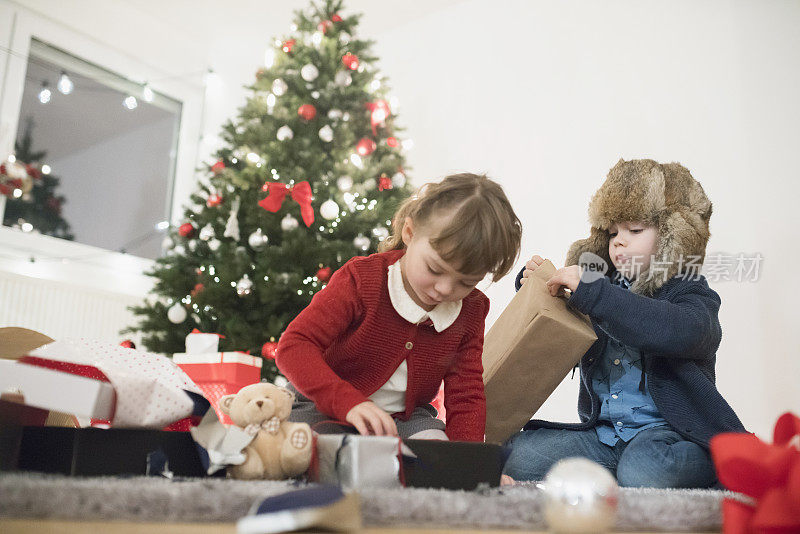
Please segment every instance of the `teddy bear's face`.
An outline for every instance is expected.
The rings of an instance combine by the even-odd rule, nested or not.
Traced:
[[[287,390],[269,383],[257,383],[242,388],[236,395],[228,395],[220,399],[219,405],[222,412],[228,415],[237,426],[244,427],[251,424],[258,424],[268,421],[274,417],[278,417],[282,421],[286,420],[290,414],[294,396]]]

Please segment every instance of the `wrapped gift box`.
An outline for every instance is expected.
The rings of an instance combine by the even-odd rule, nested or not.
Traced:
[[[152,475],[199,477],[207,475],[200,460],[197,448],[189,432],[173,432],[145,429],[112,429],[16,426],[12,425],[0,425],[0,470],[11,471],[34,471],[79,476]]]
[[[228,416],[222,413],[218,407],[218,400],[225,395],[236,393],[243,387],[260,381],[261,369],[263,363],[261,358],[238,352],[221,352],[223,353],[201,354],[177,353],[173,355],[173,360],[194,382],[202,390],[205,397],[210,401],[221,421],[226,424],[232,423]]]
[[[0,346],[4,360],[0,360],[0,384],[4,390],[22,394],[23,402],[36,407],[71,413],[108,421],[110,425],[119,428],[150,428],[159,429],[194,416],[202,416],[208,406],[196,384],[171,360],[161,355],[86,339],[69,339],[47,342],[48,338],[30,330],[16,328],[0,329]]]
[[[213,333],[203,333],[198,331],[194,331],[187,335],[185,341],[185,349],[187,354],[204,354],[217,353],[218,351],[220,335]]]
[[[505,459],[502,447],[496,444],[431,440],[402,440],[396,437],[376,436],[363,436],[352,434],[315,435],[315,449],[308,477],[315,482],[341,484],[344,488],[362,490],[376,488],[389,488],[403,486],[465,490],[473,490],[479,487],[498,487]]]

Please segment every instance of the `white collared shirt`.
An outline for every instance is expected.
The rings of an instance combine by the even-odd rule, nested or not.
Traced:
[[[442,332],[453,324],[461,312],[462,302],[442,302],[430,311],[426,311],[413,300],[406,290],[402,278],[401,263],[399,260],[388,267],[388,290],[392,306],[402,318],[413,324],[418,324],[430,319],[436,332]],[[368,398],[388,413],[404,412],[406,396],[408,370],[405,359],[385,384]]]

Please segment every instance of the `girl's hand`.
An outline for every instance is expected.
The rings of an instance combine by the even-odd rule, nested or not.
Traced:
[[[554,296],[563,296],[566,288],[573,292],[576,290],[581,278],[581,268],[577,265],[573,265],[558,270],[546,283],[551,295]]]
[[[374,403],[370,401],[365,401],[353,407],[346,415],[346,421],[355,426],[358,431],[361,435],[398,436],[396,425],[393,419],[389,414]]]
[[[527,279],[532,275],[533,271],[543,263],[546,260],[538,255],[534,255],[525,265],[522,278],[520,280],[521,285],[525,283]]]

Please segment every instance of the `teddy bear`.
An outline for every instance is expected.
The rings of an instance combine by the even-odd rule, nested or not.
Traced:
[[[222,412],[230,417],[234,424],[244,429],[254,437],[253,441],[242,451],[246,457],[244,463],[230,467],[228,471],[233,478],[246,479],[261,479],[280,480],[300,475],[306,471],[310,463],[312,451],[312,434],[309,425],[305,423],[294,423],[288,421],[294,400],[294,395],[286,389],[267,382],[260,382],[243,387],[235,394],[223,396],[219,402],[219,407]]]

